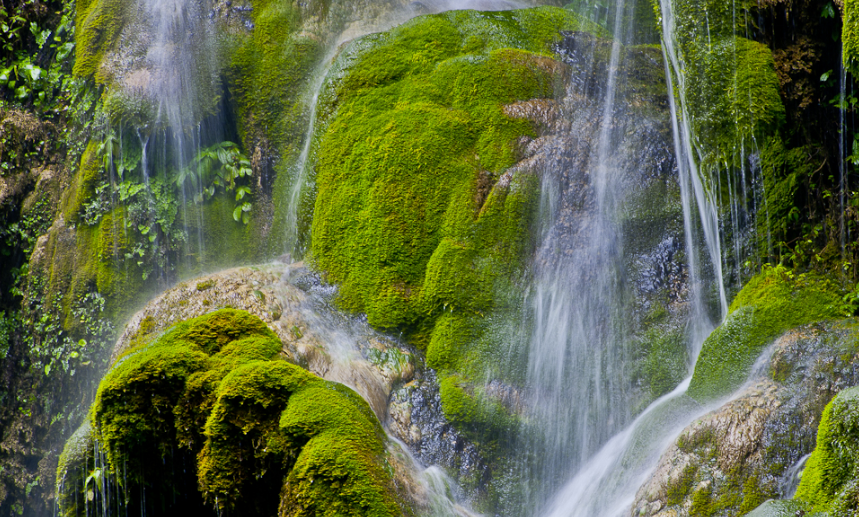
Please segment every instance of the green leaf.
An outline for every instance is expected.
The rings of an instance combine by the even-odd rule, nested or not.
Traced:
[[[242,217],[242,206],[237,206],[234,211],[233,213],[233,217],[236,222],[240,221]]]
[[[248,202],[245,202],[241,207],[242,211],[245,212],[249,212],[252,208],[252,204]]]
[[[245,195],[250,195],[251,191],[249,187],[244,186],[240,186],[236,188],[236,201],[243,199]]]
[[[821,75],[820,80],[821,82],[825,82],[828,81],[833,71],[831,70],[828,71]]]
[[[821,17],[826,18],[835,18],[836,15],[834,7],[832,3],[830,2],[824,7],[822,12]]]
[[[51,365],[49,364],[47,364],[44,369],[46,375],[50,375],[51,369]]]

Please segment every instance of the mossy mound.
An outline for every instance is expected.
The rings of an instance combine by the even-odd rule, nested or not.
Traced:
[[[499,183],[500,175],[517,160],[515,143],[519,137],[535,133],[530,121],[509,119],[501,108],[517,100],[554,97],[560,64],[543,55],[563,29],[574,30],[584,25],[572,13],[560,9],[544,8],[502,13],[459,12],[419,18],[395,30],[356,41],[344,52],[342,76],[324,94],[325,128],[320,140],[316,170],[317,197],[312,230],[312,258],[329,281],[341,284],[340,304],[347,309],[365,311],[372,325],[389,328],[407,326],[444,311],[484,311],[492,307],[493,281],[517,265],[523,248],[536,181],[518,177]]]
[[[524,262],[534,244],[532,228],[540,181],[533,171],[509,170],[520,158],[519,139],[536,136],[537,127],[529,120],[507,116],[504,107],[520,100],[551,99],[564,92],[566,66],[552,58],[552,45],[562,40],[562,31],[588,31],[601,36],[606,32],[568,10],[544,7],[506,12],[459,11],[417,18],[391,31],[358,39],[342,51],[320,96],[315,145],[315,202],[310,241],[311,261],[329,282],[339,284],[339,305],[348,310],[365,312],[374,327],[404,329],[412,342],[426,350],[428,365],[440,371],[442,406],[447,417],[471,439],[490,451],[500,436],[507,435],[516,418],[471,383],[488,375],[499,379],[499,361],[492,361],[504,338],[512,334],[499,315],[516,310],[521,300],[520,280],[525,272]]]
[[[102,380],[91,413],[94,440],[105,450],[104,476],[111,476],[130,509],[139,506],[173,516],[183,512],[254,515],[359,515],[376,516],[404,514],[385,457],[385,435],[367,403],[347,387],[323,380],[280,358],[281,342],[261,320],[243,311],[223,309],[173,326],[157,338],[125,353]],[[67,479],[66,486],[76,487],[63,498],[63,513],[71,515],[76,504],[80,510],[87,494]],[[74,467],[74,450],[79,449],[79,437],[74,442],[65,468]],[[173,489],[193,492],[176,498]]]
[[[712,400],[729,394],[744,383],[755,360],[772,341],[787,330],[806,324],[828,319],[845,317],[840,288],[836,282],[811,274],[795,275],[789,270],[781,266],[772,267],[766,266],[762,272],[749,281],[732,303],[727,319],[704,342],[688,392],[690,396],[700,401]]]
[[[834,516],[845,517],[859,514],[859,507],[856,502],[859,498],[859,388],[855,387],[843,391],[827,405],[818,428],[817,445],[808,461],[794,499],[811,504],[816,511],[824,512]]]

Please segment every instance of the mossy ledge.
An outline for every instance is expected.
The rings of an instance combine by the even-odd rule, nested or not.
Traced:
[[[85,508],[85,498],[108,498],[111,482],[122,506],[156,511],[162,515],[196,514],[309,516],[336,515],[392,516],[410,513],[394,489],[392,468],[387,464],[384,432],[368,404],[349,388],[326,381],[280,358],[282,344],[262,320],[243,311],[223,309],[175,325],[150,342],[125,353],[101,381],[90,415],[90,446],[82,448],[80,432],[66,446],[59,475],[61,515],[76,515]],[[94,489],[77,476],[86,477],[94,462],[101,475],[112,478],[106,489]],[[101,468],[91,454],[101,446],[105,460]]]
[[[698,401],[708,401],[725,396],[741,386],[746,379],[756,359],[770,343],[786,331],[802,325],[828,319],[839,319],[846,315],[838,282],[811,273],[798,275],[783,266],[765,266],[761,272],[749,281],[730,306],[728,318],[705,341],[696,365],[694,375],[687,393]]]

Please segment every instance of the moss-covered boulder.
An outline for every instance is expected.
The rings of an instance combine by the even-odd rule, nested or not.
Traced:
[[[825,409],[817,432],[817,446],[808,461],[795,497],[796,499],[811,504],[815,510],[834,516],[853,516],[859,514],[859,386],[841,392]]]
[[[704,342],[688,392],[691,397],[703,402],[726,396],[745,382],[757,357],[781,334],[800,325],[828,319],[840,319],[851,312],[844,307],[840,285],[832,280],[810,274],[797,275],[782,266],[771,267],[766,265],[762,272],[749,281],[731,304],[728,317]]]
[[[62,515],[79,515],[88,501],[173,515],[180,513],[302,516],[343,514],[375,516],[407,514],[395,489],[392,468],[386,463],[385,434],[368,404],[347,387],[321,379],[281,358],[282,341],[259,319],[243,311],[224,309],[175,325],[149,342],[127,351],[101,381],[91,413],[90,447],[81,447],[82,436],[69,441],[62,463],[64,468],[59,475]],[[94,471],[107,482],[91,483]]]
[[[471,314],[492,309],[494,285],[515,272],[525,249],[535,183],[528,175],[502,176],[517,160],[516,142],[520,137],[535,135],[530,121],[508,117],[503,110],[505,104],[536,98],[554,98],[563,67],[549,57],[551,43],[561,38],[560,31],[586,27],[573,13],[553,7],[503,13],[458,12],[420,18],[387,33],[365,38],[347,47],[340,59],[343,69],[324,93],[316,179],[317,191],[312,234],[312,259],[328,280],[341,285],[340,302],[346,308],[365,311],[371,323],[381,327],[411,326],[445,312]]]
[[[519,282],[525,271],[526,257],[533,246],[532,225],[540,181],[529,166],[513,167],[523,158],[522,143],[537,135],[540,125],[516,112],[515,103],[551,99],[564,92],[567,67],[554,57],[552,46],[562,39],[562,31],[588,30],[601,35],[603,31],[567,10],[547,7],[516,11],[487,13],[461,11],[417,18],[391,31],[355,40],[341,52],[321,93],[314,146],[315,204],[310,242],[311,262],[329,282],[339,285],[338,303],[342,308],[366,313],[370,323],[376,327],[405,329],[411,341],[426,351],[428,365],[441,370],[441,402],[448,419],[490,448],[513,424],[508,411],[472,384],[489,370],[496,374],[500,364],[490,358],[499,345],[498,337],[512,331],[493,315],[515,310],[521,299]]]

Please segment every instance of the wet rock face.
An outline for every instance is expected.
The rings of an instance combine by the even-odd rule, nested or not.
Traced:
[[[392,393],[387,412],[387,423],[390,433],[406,444],[418,460],[425,465],[438,465],[456,473],[457,479],[483,479],[487,474],[486,467],[475,446],[463,437],[445,418],[442,410],[437,378],[433,370],[426,369],[420,377],[404,385]]]
[[[638,492],[632,511],[633,516],[681,517],[699,515],[727,516],[745,515],[769,498],[791,498],[796,489],[803,462],[814,448],[818,425],[825,405],[839,392],[859,383],[859,358],[857,354],[855,322],[849,320],[841,323],[827,323],[799,328],[784,335],[772,346],[771,356],[764,361],[757,377],[739,396],[687,427],[661,459],[654,473]]]

